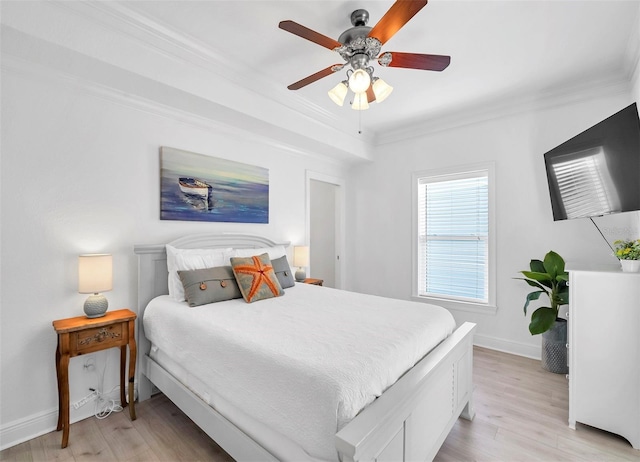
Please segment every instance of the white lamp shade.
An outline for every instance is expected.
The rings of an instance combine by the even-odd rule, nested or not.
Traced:
[[[329,97],[339,106],[343,106],[344,101],[348,91],[348,86],[343,82],[339,82],[333,89],[328,92]]]
[[[357,110],[365,110],[369,108],[368,99],[366,92],[361,92],[363,93],[358,93],[354,96],[354,100],[352,104],[352,109]]]
[[[380,103],[386,99],[390,95],[393,90],[393,87],[389,85],[382,79],[378,78],[373,82],[372,88],[376,98],[376,102]]]
[[[88,254],[79,256],[78,265],[78,274],[79,278],[78,293],[97,293],[112,290],[113,284],[112,255],[108,254]]]
[[[349,78],[349,88],[355,93],[361,93],[366,91],[369,87],[371,83],[371,78],[368,72],[362,69],[358,69],[352,73]]]
[[[305,267],[309,266],[309,246],[294,246],[293,265],[297,267]]]

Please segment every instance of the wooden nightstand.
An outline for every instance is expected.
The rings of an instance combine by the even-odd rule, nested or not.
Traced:
[[[309,278],[305,278],[307,279],[304,279],[303,283],[314,285],[322,286],[324,281],[321,279]]]
[[[131,421],[136,419],[134,403],[134,378],[136,358],[135,327],[136,314],[127,309],[108,311],[105,316],[91,319],[83,316],[53,321],[53,326],[58,335],[58,343],[56,351],[56,368],[58,384],[59,404],[59,414],[57,430],[63,430],[62,443],[61,448],[67,447],[69,435],[69,394],[68,367],[70,358],[76,356],[116,347],[120,347],[120,393],[121,403],[123,407],[127,406],[125,390],[125,377],[126,355],[127,345],[129,350],[128,390],[130,415]]]

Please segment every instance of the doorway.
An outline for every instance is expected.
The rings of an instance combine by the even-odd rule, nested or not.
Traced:
[[[344,221],[343,214],[343,199],[344,189],[342,180],[307,171],[307,223],[310,251],[310,264],[309,269],[311,277],[323,280],[326,287],[343,288],[342,252],[343,246],[343,225]]]

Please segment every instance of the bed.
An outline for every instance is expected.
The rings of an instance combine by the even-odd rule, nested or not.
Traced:
[[[432,460],[458,417],[473,419],[472,390],[472,343],[475,324],[464,323],[436,343],[424,357],[418,357],[390,383],[380,383],[373,399],[364,399],[364,408],[354,410],[343,423],[339,412],[335,435],[330,433],[331,454],[326,451],[326,435],[322,441],[325,447],[313,452],[313,439],[305,440],[305,434],[293,436],[277,427],[283,422],[291,427],[313,433],[315,425],[327,432],[323,419],[329,406],[323,406],[320,398],[336,387],[330,380],[323,389],[320,368],[317,363],[296,375],[288,370],[289,364],[281,365],[275,376],[287,378],[281,382],[283,399],[279,403],[277,394],[264,390],[264,396],[271,396],[275,402],[264,404],[274,410],[272,417],[257,401],[248,408],[255,412],[240,408],[233,398],[224,395],[224,386],[210,378],[204,379],[209,366],[202,366],[200,371],[190,369],[185,360],[168,346],[158,346],[166,336],[152,320],[160,317],[158,313],[176,313],[176,309],[167,298],[168,289],[166,245],[136,245],[134,250],[138,257],[138,365],[137,378],[138,399],[142,401],[149,398],[155,389],[160,390],[227,452],[235,459],[241,461],[310,460],[374,461]],[[249,304],[253,313],[262,310],[272,313],[304,305],[304,299],[332,300],[346,299],[353,308],[344,312],[357,312],[356,305],[389,305],[400,311],[407,305],[423,305],[296,283],[277,301],[267,300]],[[167,244],[176,249],[254,249],[287,245],[259,236],[239,234],[197,234],[178,239]],[[303,391],[315,386],[313,394],[297,401],[318,401],[318,405],[298,414],[290,383],[303,381]],[[224,316],[226,312],[244,316],[242,300],[232,300],[201,311],[209,316]],[[194,318],[191,325],[179,326],[179,322],[194,317],[197,311],[184,303],[182,314],[167,322],[177,331],[197,329],[204,321]],[[315,324],[318,310],[310,306],[306,311]],[[244,401],[261,394],[248,390],[239,400]],[[248,349],[255,357],[264,358],[269,354]],[[216,341],[230,330],[226,327],[214,336]],[[230,338],[240,337],[241,331],[230,334]],[[223,347],[211,340],[217,352]],[[240,382],[236,388],[243,391],[246,385]],[[329,337],[323,340],[329,346],[333,340]],[[206,321],[218,325],[219,318]],[[240,347],[229,346],[231,353]],[[359,333],[352,329],[355,340]],[[367,340],[365,335],[357,343]],[[193,339],[204,337],[194,334]],[[340,317],[340,310],[333,310]]]

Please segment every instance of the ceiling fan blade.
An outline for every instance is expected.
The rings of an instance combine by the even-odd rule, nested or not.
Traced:
[[[393,52],[385,52],[378,57],[378,61],[381,66],[390,67],[408,68],[415,69],[437,71],[441,71],[445,69],[449,66],[451,60],[451,56],[424,54]]]
[[[366,92],[367,94],[368,103],[370,103],[376,100],[375,94],[373,90],[373,85],[371,84],[368,88]]]
[[[297,90],[318,80],[332,74],[337,71],[341,70],[344,66],[344,64],[334,64],[303,79],[288,86],[287,88],[290,90]]]
[[[374,27],[369,32],[368,36],[378,39],[383,45],[416,14],[427,4],[427,0],[397,0]]]
[[[343,45],[341,43],[329,37],[314,31],[291,20],[286,20],[279,23],[279,28],[315,43],[331,50],[332,50]]]

